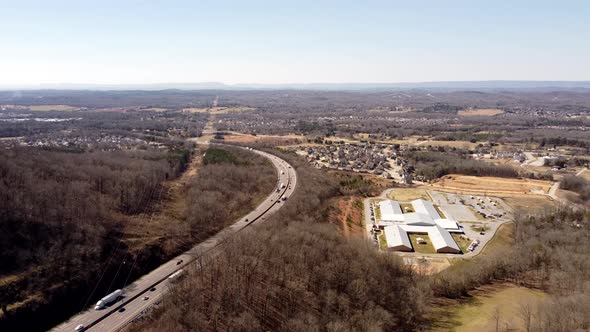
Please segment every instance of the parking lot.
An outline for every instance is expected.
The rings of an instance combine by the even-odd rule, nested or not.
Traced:
[[[478,254],[493,237],[499,227],[512,219],[512,209],[500,198],[484,196],[458,194],[434,191],[429,190],[428,194],[432,199],[433,203],[439,206],[441,212],[446,216],[450,215],[458,221],[462,230],[464,231],[464,237],[470,241],[478,240],[479,244],[473,250],[460,257],[471,257]],[[380,197],[366,198],[364,201],[364,208],[365,224],[367,235],[376,246],[379,246],[379,236],[380,232],[374,232],[374,228],[379,215],[375,208],[375,203],[383,199],[388,199],[388,193],[396,189],[388,189],[381,193]],[[450,254],[432,254],[412,252],[397,252],[398,255],[413,257],[456,257],[456,255]]]
[[[428,193],[432,198],[434,203],[439,205],[443,211],[447,210],[459,221],[464,222],[493,221],[499,218],[512,218],[511,210],[505,202],[501,199],[496,197],[458,194],[439,192],[430,190]]]

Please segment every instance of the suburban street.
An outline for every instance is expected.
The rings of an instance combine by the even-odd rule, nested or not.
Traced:
[[[207,240],[196,245],[188,251],[163,264],[157,268],[129,285],[123,289],[124,294],[121,299],[101,310],[94,310],[93,306],[84,311],[72,317],[67,321],[55,327],[52,331],[74,331],[77,326],[84,325],[84,331],[118,331],[151,306],[158,302],[161,297],[168,289],[170,283],[169,276],[182,269],[186,270],[198,259],[207,254],[211,254],[212,250],[221,244],[228,238],[251,224],[262,222],[271,214],[281,208],[284,203],[281,199],[282,196],[290,197],[295,190],[297,178],[295,170],[285,161],[271,154],[257,150],[250,150],[269,159],[277,170],[277,188],[284,182],[285,188],[273,192],[252,211]]]

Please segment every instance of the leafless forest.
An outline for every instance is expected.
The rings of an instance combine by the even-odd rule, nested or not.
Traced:
[[[342,236],[338,227],[327,222],[331,200],[354,195],[363,198],[382,189],[362,175],[315,169],[302,158],[268,144],[247,143],[287,159],[298,170],[298,188],[274,217],[224,245],[220,255],[212,258],[179,282],[162,304],[130,329],[156,331],[214,330],[343,331],[421,331],[437,326],[433,314],[441,300],[464,300],[480,285],[507,281],[548,292],[550,301],[529,311],[529,331],[569,331],[590,329],[590,277],[589,214],[581,207],[589,202],[590,185],[586,179],[568,173],[555,178],[546,168],[582,167],[588,164],[590,95],[586,89],[450,90],[411,90],[386,91],[218,90],[188,91],[40,91],[0,92],[0,330],[20,326],[26,330],[46,330],[92,303],[115,287],[122,286],[220,230],[251,209],[275,187],[276,173],[270,162],[245,150],[221,145],[205,148],[194,142],[205,134],[220,138],[238,132],[255,139],[267,135],[295,134],[294,142],[309,143],[329,141],[335,144],[354,137],[369,145],[386,140],[399,147],[401,139],[467,143],[466,147],[419,145],[400,151],[399,157],[408,161],[419,180],[433,181],[447,174],[557,179],[579,207],[562,208],[533,216],[523,213],[516,218],[513,245],[433,275],[421,275],[407,266],[398,256],[384,255],[362,239]],[[472,155],[496,153],[499,144],[518,154],[526,144],[548,155],[567,145],[569,159],[551,158],[538,171],[477,160]],[[475,109],[494,109],[494,116],[464,115]],[[71,109],[35,111],[33,106],[66,105]]]

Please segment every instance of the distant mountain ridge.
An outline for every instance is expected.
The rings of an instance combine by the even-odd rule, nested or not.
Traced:
[[[219,82],[174,83],[134,84],[71,84],[67,83],[59,84],[17,85],[0,85],[0,90],[42,90],[46,89],[57,90],[167,90],[171,89],[184,90],[293,90],[344,90],[351,91],[384,90],[428,89],[445,90],[475,90],[488,89],[492,90],[511,89],[549,89],[553,90],[590,89],[590,81],[550,81],[502,80],[491,80],[489,81],[451,81],[384,83],[325,83],[261,84],[254,83],[232,84],[227,84]]]

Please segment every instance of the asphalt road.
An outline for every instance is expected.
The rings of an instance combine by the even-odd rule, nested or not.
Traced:
[[[229,237],[252,224],[262,222],[270,215],[282,207],[285,202],[280,199],[283,195],[290,197],[296,188],[296,172],[287,162],[271,154],[262,151],[251,150],[269,159],[277,170],[277,189],[283,182],[286,187],[272,193],[255,209],[215,235],[182,254],[162,265],[124,288],[124,296],[116,302],[101,310],[94,310],[94,305],[89,309],[74,316],[65,322],[55,327],[51,331],[74,331],[77,326],[81,324],[85,326],[84,331],[118,331],[150,307],[159,301],[161,297],[167,290],[171,281],[168,277],[181,269],[186,269],[200,257],[209,253]]]

